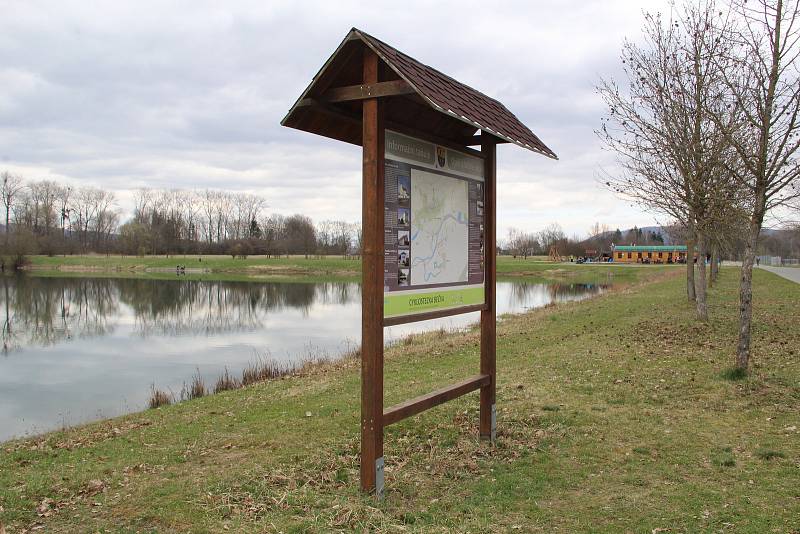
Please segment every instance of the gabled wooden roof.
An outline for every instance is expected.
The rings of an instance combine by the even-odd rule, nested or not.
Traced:
[[[460,144],[469,144],[468,140],[479,130],[504,141],[512,143],[554,159],[557,155],[500,102],[422,63],[358,29],[353,28],[315,77],[280,124],[356,144],[361,145],[360,102],[324,102],[324,93],[332,88],[357,85],[361,83],[361,59],[365,46],[375,52],[381,60],[380,81],[402,80],[410,89],[407,94],[388,97],[385,109],[387,128],[401,127],[408,133],[426,133]]]

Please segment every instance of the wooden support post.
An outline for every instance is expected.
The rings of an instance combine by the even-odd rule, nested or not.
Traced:
[[[362,110],[363,179],[362,191],[362,226],[363,230],[361,381],[361,457],[360,475],[362,491],[373,492],[380,496],[383,490],[383,279],[384,253],[384,131],[382,102],[377,98],[363,99]],[[363,63],[363,83],[373,84],[378,82],[378,56],[369,49],[365,49]]]
[[[484,219],[485,297],[485,308],[481,313],[481,344],[480,373],[491,377],[489,384],[480,388],[480,437],[494,442],[496,435],[496,299],[495,291],[496,279],[496,141],[484,132],[481,136],[481,151],[484,155],[485,179]]]

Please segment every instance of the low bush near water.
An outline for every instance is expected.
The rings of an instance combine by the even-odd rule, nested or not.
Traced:
[[[291,372],[293,370],[286,366],[280,366],[276,361],[269,361],[259,358],[249,363],[242,371],[241,386],[245,386],[266,380],[278,378]]]
[[[208,392],[204,380],[202,377],[198,368],[196,373],[188,386],[184,383],[181,393],[181,401],[204,397]]]
[[[172,404],[173,399],[172,395],[162,390],[158,389],[157,390],[154,385],[151,388],[151,395],[149,401],[149,408],[153,409]]]
[[[241,386],[241,382],[230,374],[226,366],[224,372],[219,378],[218,378],[214,389],[214,393],[219,393],[225,391],[237,389]]]
[[[328,355],[308,349],[308,353],[301,359],[299,364],[293,366],[275,361],[267,358],[259,357],[247,364],[242,371],[241,378],[234,377],[226,366],[223,374],[217,378],[213,388],[208,388],[198,369],[188,385],[184,382],[179,398],[181,402],[198,398],[211,394],[237,389],[261,382],[305,373],[318,366],[332,361]],[[173,395],[151,386],[151,394],[148,407],[153,408],[171,404],[176,401]],[[348,350],[339,356],[338,361],[345,362],[359,359],[361,350],[359,345]]]

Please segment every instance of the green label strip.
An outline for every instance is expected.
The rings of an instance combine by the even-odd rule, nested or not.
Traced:
[[[397,292],[384,295],[384,318],[409,315],[426,312],[479,304],[484,304],[484,287],[472,287],[468,288],[439,290],[434,289],[424,292],[411,293]]]

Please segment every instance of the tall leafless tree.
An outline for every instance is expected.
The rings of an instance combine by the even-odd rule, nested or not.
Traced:
[[[7,171],[3,171],[0,175],[2,182],[0,186],[0,195],[2,195],[2,202],[5,209],[5,245],[8,246],[10,225],[10,214],[13,206],[14,200],[24,185],[22,177],[16,174],[13,174]]]
[[[714,57],[726,57],[730,42],[722,38],[727,24],[724,13],[719,11],[714,0],[708,0],[698,4],[687,3],[668,20],[659,14],[646,14],[643,28],[644,43],[625,42],[621,60],[628,80],[624,89],[611,80],[602,80],[596,88],[610,110],[598,134],[607,146],[617,153],[622,172],[618,175],[607,175],[604,184],[621,196],[636,202],[657,213],[665,214],[685,228],[688,253],[687,270],[687,296],[696,302],[698,319],[707,320],[705,261],[709,231],[733,197],[724,164],[731,156],[720,126],[736,120],[736,109],[723,106],[720,97],[724,87],[722,72],[726,66]],[[696,281],[692,260],[694,245],[698,245],[698,276]]]
[[[752,303],[752,272],[758,243],[765,217],[774,209],[787,205],[800,196],[798,185],[800,178],[800,77],[798,57],[800,53],[800,0],[735,0],[734,6],[741,16],[741,26],[730,35],[739,45],[730,56],[734,67],[723,70],[728,91],[726,105],[741,110],[744,120],[731,124],[718,120],[727,140],[737,153],[739,163],[729,169],[747,197],[748,215],[748,231],[740,281],[739,331],[735,366],[742,371],[748,370],[751,352]]]

